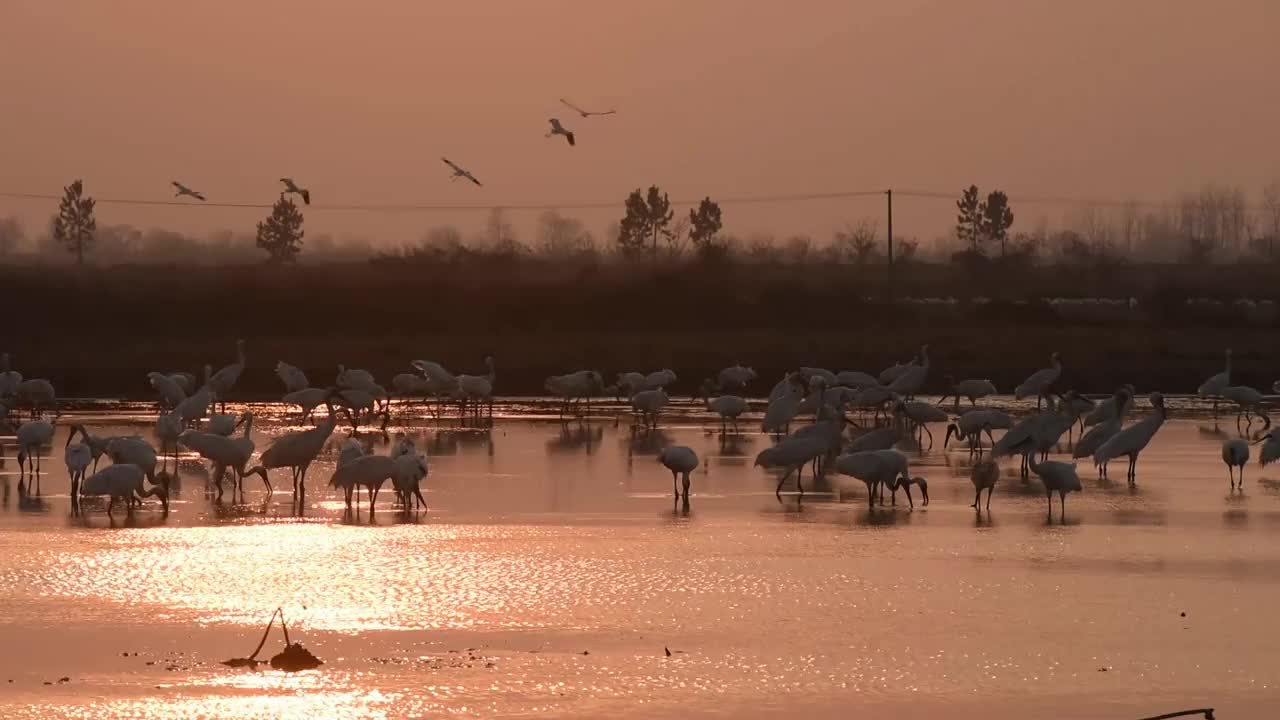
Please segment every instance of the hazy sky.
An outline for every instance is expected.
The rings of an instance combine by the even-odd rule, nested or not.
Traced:
[[[0,191],[52,192],[79,176],[98,197],[169,198],[174,178],[227,202],[271,202],[281,176],[291,175],[312,189],[316,203],[619,203],[615,211],[572,211],[597,231],[621,215],[621,200],[634,187],[657,183],[676,197],[783,194],[891,187],[952,191],[970,183],[1006,188],[1018,212],[1018,194],[1157,199],[1213,181],[1256,189],[1280,174],[1280,3],[1275,0],[968,0],[613,1],[255,0],[192,3],[91,0],[0,0]],[[882,210],[879,199],[724,208],[731,231],[809,232],[824,239],[841,223]],[[315,210],[307,214],[308,232],[358,233],[401,243],[437,223],[479,227],[484,213],[353,214]],[[103,204],[98,221],[201,231],[222,228],[251,230],[262,210],[160,208]],[[945,230],[949,202],[901,200],[896,222],[901,233],[929,239]],[[55,205],[0,198],[0,215],[19,213],[33,232]],[[618,116],[581,120],[556,103],[561,95],[591,107],[618,107]],[[449,182],[441,154],[466,165],[486,187]],[[578,148],[542,136],[552,115],[578,133]],[[1021,221],[1051,210],[1022,207]]]

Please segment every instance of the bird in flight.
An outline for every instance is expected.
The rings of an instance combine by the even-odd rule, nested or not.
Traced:
[[[563,127],[557,118],[550,118],[551,131],[547,133],[546,137],[551,137],[555,135],[561,135],[565,136],[570,146],[576,145],[574,133]]]
[[[202,201],[206,200],[205,196],[201,193],[193,190],[176,181],[171,182],[178,189],[174,197],[189,196]]]
[[[310,194],[308,189],[299,187],[292,178],[281,178],[280,181],[286,185],[285,189],[282,194],[293,193],[300,195],[306,205],[310,205]]]
[[[561,98],[560,102],[580,114],[584,119],[593,116],[598,116],[611,115],[616,113],[616,110],[612,109],[605,111],[589,111],[581,108],[568,101],[567,99]]]
[[[452,169],[452,173],[451,182],[460,178],[464,178],[469,180],[479,187],[483,185],[468,171],[446,158],[442,157],[442,161]]]

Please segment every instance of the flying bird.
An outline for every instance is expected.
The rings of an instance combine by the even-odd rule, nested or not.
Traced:
[[[469,180],[479,187],[483,185],[468,171],[446,158],[442,157],[442,161],[452,169],[452,174],[451,181],[463,178]]]
[[[174,197],[189,196],[201,201],[205,201],[206,199],[202,193],[195,191],[176,181],[171,182],[178,189]]]
[[[555,135],[561,135],[565,136],[570,146],[576,145],[574,133],[563,127],[557,118],[550,118],[551,131],[547,133],[546,137],[551,137]]]
[[[593,116],[598,116],[611,115],[616,113],[616,109],[611,109],[607,111],[589,111],[581,108],[568,101],[567,99],[561,98],[560,102],[580,114],[584,119]]]
[[[310,205],[310,194],[308,189],[299,187],[292,178],[281,178],[280,181],[285,184],[284,194],[293,193],[300,195],[306,205]]]

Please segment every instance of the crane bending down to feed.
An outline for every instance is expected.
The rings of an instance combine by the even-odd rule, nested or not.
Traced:
[[[896,505],[896,492],[899,487],[905,487],[912,508],[915,504],[911,498],[910,485],[919,483],[927,501],[927,484],[923,482],[923,478],[910,478],[908,470],[908,461],[904,454],[896,450],[886,449],[842,454],[836,458],[834,465],[836,472],[863,481],[867,489],[869,507],[874,507],[878,489],[880,502],[883,506],[883,487],[889,487],[893,492],[893,500]]]
[[[696,453],[690,448],[685,446],[675,446],[664,449],[658,458],[662,465],[671,471],[673,479],[673,488],[676,500],[681,497],[681,489],[676,485],[677,475],[682,476],[683,493],[686,500],[688,499],[691,482],[690,475],[699,465],[699,460]]]
[[[258,474],[269,485],[268,470],[278,468],[291,468],[294,496],[300,499],[305,493],[305,479],[307,470],[321,451],[337,425],[337,417],[333,400],[342,396],[342,391],[337,388],[328,388],[324,402],[328,412],[327,418],[313,428],[280,436],[260,456],[258,465],[246,471],[244,475]]]
[[[108,515],[112,514],[115,502],[122,498],[126,503],[128,511],[132,512],[133,505],[144,497],[152,496],[160,498],[164,512],[168,512],[168,475],[162,475],[162,482],[144,490],[143,481],[146,476],[144,469],[132,464],[125,463],[112,465],[84,479],[80,486],[80,496],[109,496],[107,511]]]
[[[780,500],[782,487],[792,472],[796,472],[798,496],[803,497],[804,493],[802,482],[803,466],[816,460],[828,450],[828,439],[819,435],[808,435],[810,436],[789,437],[781,441],[778,445],[762,450],[756,457],[754,465],[770,469],[779,468],[786,471],[779,478],[775,492],[776,497]]]
[[[576,145],[576,142],[574,133],[565,128],[557,118],[549,118],[551,129],[545,136],[550,137],[557,135],[561,135],[565,137],[570,146]]]
[[[1239,467],[1239,486],[1243,490],[1243,475],[1244,469],[1250,458],[1250,448],[1247,441],[1240,438],[1227,440],[1222,446],[1222,458],[1228,469],[1231,483],[1231,489],[1235,489],[1237,481],[1233,469]]]
[[[960,413],[960,398],[969,398],[972,407],[976,409],[976,400],[998,393],[994,385],[989,379],[965,379],[955,383],[951,376],[947,376],[947,382],[948,392],[939,399],[937,404],[941,406],[949,398],[954,398],[955,412]]]
[[[1150,401],[1154,409],[1153,414],[1122,430],[1101,446],[1094,454],[1094,463],[1104,467],[1110,460],[1124,456],[1129,457],[1128,482],[1130,486],[1136,485],[1136,463],[1139,455],[1146,447],[1167,418],[1168,413],[1165,407],[1162,394],[1155,392],[1150,395]]]
[[[590,404],[592,396],[603,392],[603,379],[597,371],[581,370],[575,372],[562,375],[549,376],[544,383],[545,389],[554,396],[560,399],[560,416],[562,420],[575,403],[581,403],[584,399],[587,404],[587,413],[590,414]]]
[[[40,449],[51,442],[56,428],[52,422],[42,419],[29,421],[19,426],[15,434],[18,446],[17,458],[20,466],[20,483],[21,476],[29,472],[38,478],[41,467],[40,461],[41,455]]]

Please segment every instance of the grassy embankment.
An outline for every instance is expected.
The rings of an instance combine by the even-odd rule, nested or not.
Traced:
[[[974,271],[944,264],[899,267],[893,285],[896,302],[887,302],[885,268],[817,265],[646,266],[552,264],[529,261],[512,265],[377,263],[276,268],[261,266],[229,267],[1,268],[0,283],[10,304],[2,348],[26,376],[52,379],[62,396],[149,396],[144,373],[155,369],[196,371],[206,361],[217,367],[231,361],[235,337],[247,339],[250,366],[240,385],[242,397],[276,397],[280,387],[271,370],[279,358],[305,368],[316,385],[331,380],[337,363],[372,370],[386,384],[414,358],[435,359],[457,372],[482,372],[484,355],[496,356],[499,394],[537,394],[546,375],[587,366],[607,373],[670,367],[681,376],[676,391],[689,392],[707,374],[734,362],[752,365],[762,374],[756,391],[763,392],[786,370],[803,364],[874,371],[911,355],[922,341],[931,343],[936,390],[946,374],[989,377],[1004,391],[1044,364],[1050,351],[1060,350],[1067,368],[1062,384],[1098,393],[1130,380],[1143,390],[1191,391],[1205,377],[1221,368],[1223,347],[1236,348],[1236,381],[1267,388],[1280,374],[1280,338],[1274,306],[1237,306],[1231,300],[1280,298],[1275,267],[1261,265],[1064,267]],[[1134,297],[1138,306],[1054,306],[1037,299],[1056,297]],[[1191,306],[1184,299],[1204,296],[1229,301],[1223,306]],[[955,304],[911,304],[908,297],[954,297]]]

